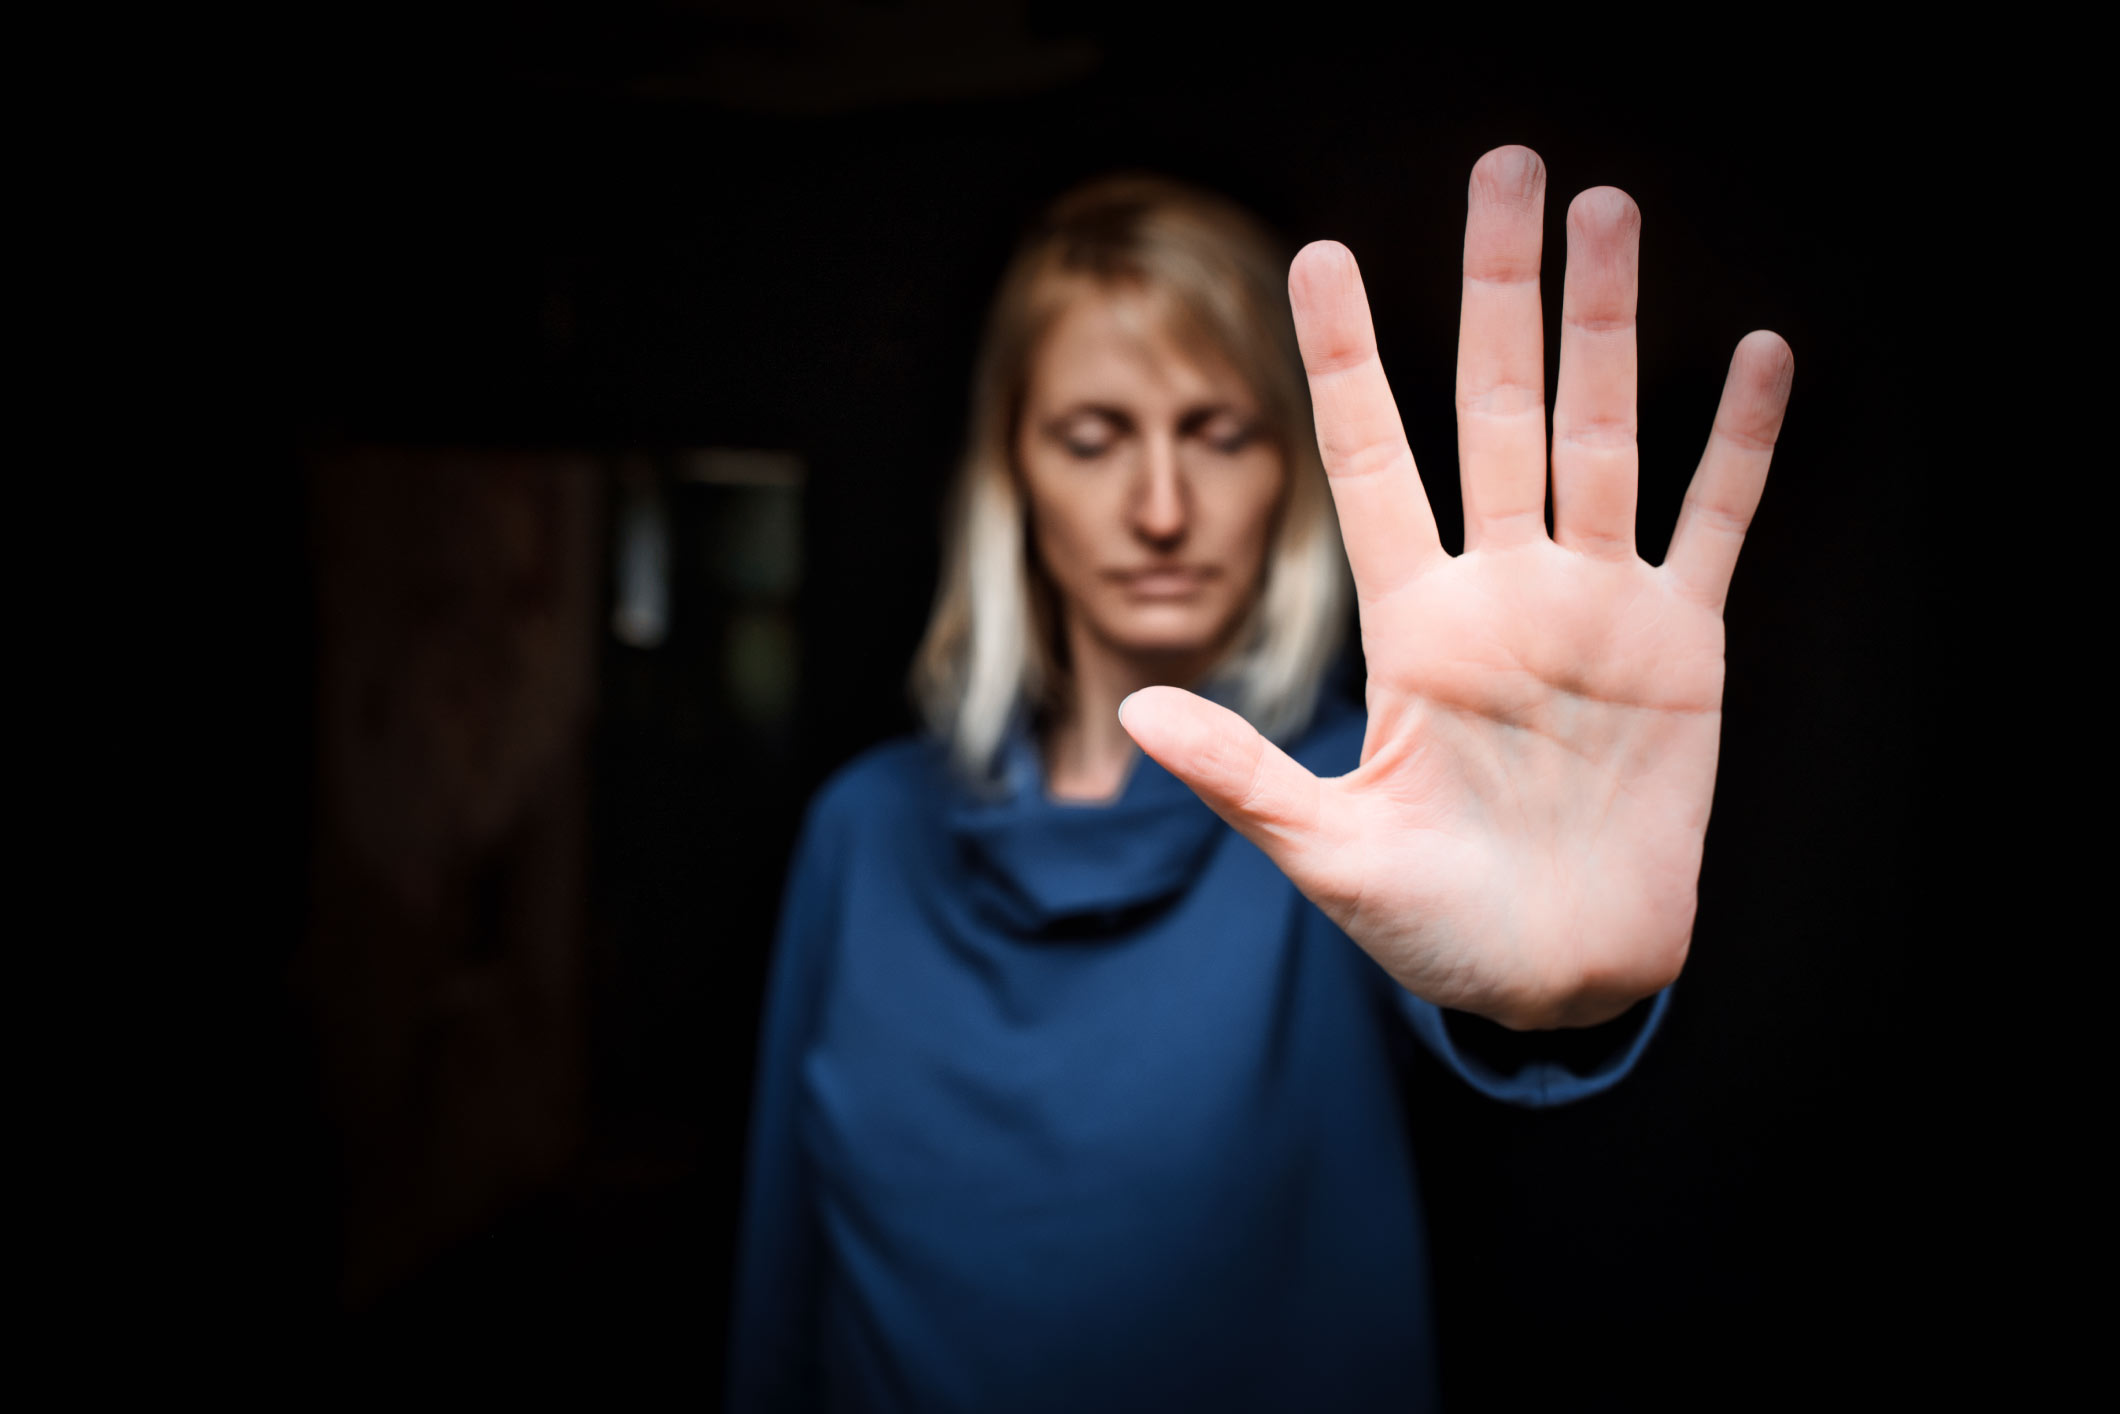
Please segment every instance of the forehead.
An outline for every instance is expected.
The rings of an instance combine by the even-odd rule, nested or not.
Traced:
[[[1028,394],[1032,406],[1053,412],[1078,402],[1151,410],[1196,405],[1202,402],[1250,403],[1250,391],[1227,361],[1176,335],[1173,300],[1143,285],[1097,282],[1075,277],[1060,281],[1047,293],[1059,305],[1031,357]]]

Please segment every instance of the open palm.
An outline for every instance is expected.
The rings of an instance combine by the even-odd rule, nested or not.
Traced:
[[[1546,534],[1547,458],[1539,281],[1545,169],[1527,148],[1500,148],[1477,163],[1470,187],[1457,393],[1466,547],[1457,557],[1445,552],[1378,357],[1366,299],[1352,255],[1330,242],[1306,247],[1291,268],[1290,291],[1323,453],[1356,586],[1367,667],[1368,732],[1356,771],[1319,780],[1226,709],[1174,688],[1150,688],[1127,701],[1123,723],[1139,744],[1252,841],[1403,986],[1426,999],[1522,1028],[1596,1023],[1674,979],[1688,951],[1717,758],[1724,665],[1722,604],[1786,406],[1793,360],[1779,336],[1758,331],[1738,344],[1710,438],[1662,567],[1649,566],[1635,553],[1637,209],[1611,188],[1583,192],[1570,207],[1559,380],[1551,455],[1554,534]]]

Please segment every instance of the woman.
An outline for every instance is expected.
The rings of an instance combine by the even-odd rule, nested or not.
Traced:
[[[1315,244],[1282,268],[1252,222],[1213,198],[1147,179],[1099,183],[1063,198],[1011,263],[988,325],[938,604],[915,671],[933,735],[880,748],[840,772],[814,803],[791,877],[762,1045],[731,1362],[736,1408],[1407,1410],[1435,1397],[1421,1230],[1387,1049],[1405,1025],[1470,1083],[1506,1101],[1551,1105],[1612,1085],[1641,1052],[1687,949],[1720,722],[1722,600],[1788,395],[1787,347],[1767,333],[1740,344],[1712,437],[1663,567],[1634,556],[1633,333],[1638,215],[1623,193],[1590,191],[1572,206],[1548,538],[1538,274],[1544,167],[1524,148],[1483,157],[1471,182],[1458,396],[1467,527],[1464,554],[1443,553],[1378,361],[1357,271],[1343,248]],[[1318,689],[1345,615],[1344,536],[1369,670],[1366,716]]]

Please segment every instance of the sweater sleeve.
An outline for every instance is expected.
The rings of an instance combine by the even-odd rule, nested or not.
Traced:
[[[822,796],[805,823],[788,875],[763,1012],[749,1127],[743,1212],[737,1242],[728,1357],[728,1409],[734,1411],[811,1409],[819,1406],[817,1342],[822,1293],[822,1259],[815,1186],[799,1132],[801,1068],[819,1019],[844,882],[845,830]]]
[[[1414,996],[1386,979],[1384,984],[1395,994],[1396,1004],[1424,1045],[1466,1083],[1495,1099],[1529,1108],[1552,1107],[1588,1098],[1614,1086],[1633,1069],[1669,1008],[1670,987],[1642,1000],[1619,1017],[1595,1027],[1545,1032],[1512,1032],[1482,1018],[1446,1010]]]

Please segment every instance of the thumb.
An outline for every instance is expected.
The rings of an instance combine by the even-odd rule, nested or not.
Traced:
[[[1144,752],[1196,792],[1206,804],[1292,876],[1320,832],[1322,782],[1232,711],[1179,688],[1156,686],[1132,693],[1119,707],[1120,722]]]

